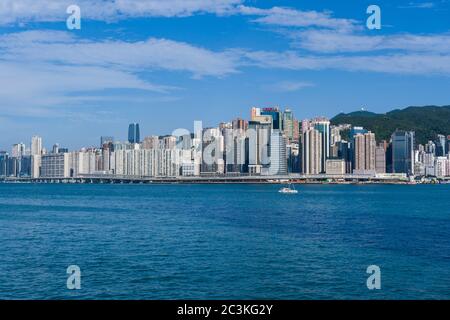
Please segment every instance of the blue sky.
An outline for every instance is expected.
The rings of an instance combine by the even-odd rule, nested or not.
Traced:
[[[141,136],[170,133],[177,128],[192,129],[194,120],[202,120],[207,127],[238,117],[248,118],[251,106],[276,106],[292,108],[298,119],[320,116],[331,117],[340,112],[354,111],[363,107],[373,112],[383,112],[412,105],[450,104],[450,0],[420,1],[346,1],[172,0],[70,0],[1,0],[0,5],[0,150],[9,150],[13,143],[24,142],[28,144],[33,134],[42,135],[47,148],[56,143],[74,149],[98,144],[100,135],[110,135],[125,141],[129,122],[141,123]],[[366,9],[372,3],[381,7],[382,30],[367,30],[366,25]],[[70,31],[66,27],[66,7],[76,3],[81,9],[82,29]]]

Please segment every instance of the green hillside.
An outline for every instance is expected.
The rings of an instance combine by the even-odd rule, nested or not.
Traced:
[[[396,129],[405,130],[411,130],[416,132],[416,142],[423,144],[430,140],[435,140],[438,134],[450,135],[450,106],[425,106],[423,107],[410,107],[400,110],[394,110],[385,114],[380,114],[364,111],[359,111],[347,114],[342,113],[331,119],[331,123],[335,125],[340,124],[350,124],[354,126],[361,126],[375,133],[377,140],[389,140],[392,134]]]

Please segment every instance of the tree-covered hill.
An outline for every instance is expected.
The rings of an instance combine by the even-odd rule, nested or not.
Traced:
[[[436,139],[437,134],[450,135],[450,106],[426,106],[422,107],[410,107],[400,110],[394,110],[384,114],[380,114],[364,111],[359,111],[347,114],[342,113],[331,119],[331,123],[335,125],[340,124],[350,124],[354,126],[361,126],[375,133],[377,140],[389,140],[393,132],[397,129],[415,131],[417,143],[425,144],[427,141]]]

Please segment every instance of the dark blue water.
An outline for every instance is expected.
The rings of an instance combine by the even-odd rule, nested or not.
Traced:
[[[299,195],[285,195],[277,193],[279,186],[269,185],[56,185],[0,184],[0,299],[201,299],[248,299],[252,298],[297,299],[352,299],[450,299],[450,185],[386,186],[321,185],[299,186]],[[382,290],[368,290],[366,268],[374,264],[381,267]],[[81,290],[68,290],[66,268],[74,264],[81,268],[82,277]]]

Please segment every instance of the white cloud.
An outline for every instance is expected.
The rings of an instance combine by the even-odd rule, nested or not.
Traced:
[[[76,4],[81,8],[82,18],[104,21],[111,21],[129,18],[144,17],[170,17],[189,16],[195,14],[208,13],[212,13],[220,15],[226,14],[238,4],[242,3],[242,0],[135,0],[79,0],[75,1],[71,0],[0,0],[0,25],[33,22],[43,22],[64,21],[67,17],[66,10],[69,5]]]
[[[343,31],[346,30],[348,31],[357,28],[357,21],[350,19],[345,19],[333,18],[331,12],[305,11],[281,7],[275,7],[268,9],[263,9],[252,7],[248,7],[242,5],[238,7],[240,13],[244,15],[261,16],[252,21],[262,24],[286,27],[315,27],[339,30]]]
[[[88,100],[94,103],[99,102],[90,100],[85,96],[92,92],[101,92],[107,90],[127,89],[142,90],[159,94],[168,94],[177,88],[150,82],[141,74],[157,70],[185,72],[195,77],[210,76],[221,77],[237,71],[233,53],[211,51],[184,43],[163,39],[152,38],[145,41],[131,42],[106,40],[97,42],[77,38],[69,33],[58,31],[29,31],[0,35],[0,106],[2,113],[26,113],[30,115],[51,115],[53,107],[61,107],[78,103],[84,103]]]
[[[300,48],[315,52],[327,53],[348,52],[361,52],[387,50],[401,50],[411,52],[425,52],[446,53],[450,52],[450,34],[425,35],[403,34],[376,36],[361,35],[352,33],[344,33],[326,30],[308,30],[306,31],[289,33],[291,37],[294,41],[293,45]]]
[[[28,31],[0,36],[0,57],[9,61],[26,62],[56,63],[60,64],[82,66],[99,66],[135,72],[154,70],[184,71],[191,73],[194,77],[211,76],[219,77],[236,72],[233,56],[226,52],[215,52],[185,43],[164,39],[151,38],[145,41],[129,42],[117,40],[107,40],[97,42],[79,39],[65,32],[53,31]]]
[[[245,56],[250,65],[266,68],[276,68],[292,70],[321,70],[332,69],[348,71],[355,71],[374,72],[398,74],[415,74],[420,75],[427,74],[450,75],[450,55],[444,55],[428,53],[420,54],[403,54],[381,55],[357,56],[315,56],[307,55],[303,56],[293,51],[281,52],[259,51],[253,52],[246,52]]]
[[[25,64],[6,62],[0,62],[0,89],[1,113],[6,114],[19,114],[31,116],[48,116],[54,112],[54,107],[62,108],[74,105],[82,97],[84,93],[114,89],[128,89],[143,90],[160,92],[169,89],[146,82],[131,74],[102,67],[90,66],[86,67],[60,66],[49,64]]]
[[[65,21],[69,15],[65,12],[69,5],[76,4],[81,8],[81,14],[82,18],[109,22],[132,18],[151,17],[184,17],[199,14],[209,13],[219,15],[233,15],[237,14],[256,17],[253,21],[262,24],[289,27],[312,27],[328,28],[338,30],[351,30],[355,28],[357,22],[351,19],[333,18],[331,12],[306,11],[282,7],[273,7],[269,9],[262,9],[243,5],[244,0],[124,0],[111,0],[107,1],[101,0],[60,0],[56,1],[48,0],[1,0],[0,5],[0,25],[17,24],[32,22],[46,22]]]

